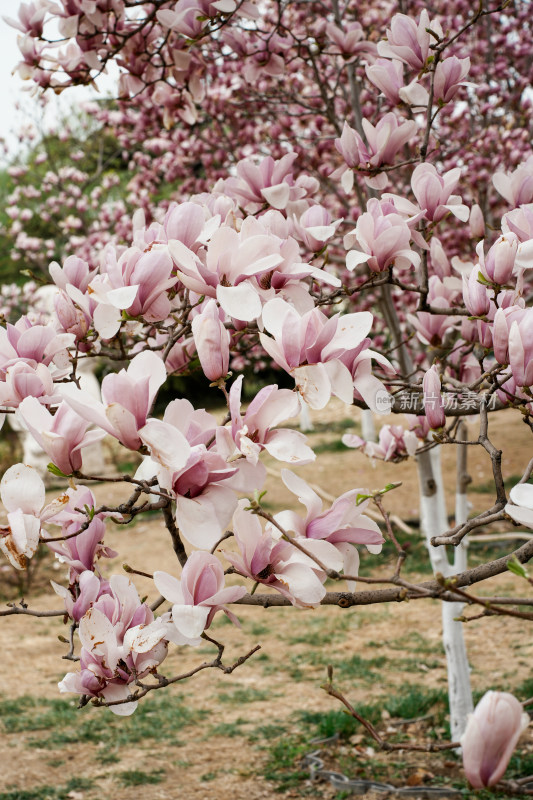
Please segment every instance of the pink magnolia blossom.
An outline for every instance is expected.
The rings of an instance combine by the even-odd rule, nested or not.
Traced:
[[[300,410],[297,394],[287,389],[280,389],[275,385],[265,386],[256,395],[242,417],[240,408],[243,379],[242,374],[232,385],[229,395],[229,408],[231,415],[231,434],[238,449],[251,463],[256,463],[263,448],[271,455],[279,460],[302,464],[309,463],[317,457],[305,443],[306,437],[298,431],[287,429],[273,429],[280,423],[297,416]]]
[[[9,324],[4,328],[0,327],[0,373],[5,374],[7,368],[22,360],[35,369],[39,363],[48,366],[53,365],[60,369],[65,369],[70,365],[67,348],[74,343],[74,337],[69,333],[58,334],[52,325],[33,325],[27,317],[21,317],[14,325]]]
[[[461,85],[464,85],[464,78],[467,76],[470,69],[470,58],[465,58],[461,59],[455,56],[449,56],[438,63],[435,70],[434,83],[434,98],[437,102],[448,103],[454,98]]]
[[[36,552],[41,532],[41,522],[52,516],[66,503],[68,498],[64,496],[45,506],[45,488],[42,480],[34,468],[21,464],[15,464],[5,472],[0,483],[0,496],[7,513],[8,526],[0,526],[0,549],[16,569],[25,569],[28,561]]]
[[[221,319],[220,310],[215,301],[211,299],[205,304],[200,313],[195,316],[192,321],[192,330],[194,341],[203,371],[207,378],[211,381],[215,381],[226,376],[228,371],[230,335]]]
[[[464,769],[468,780],[473,788],[478,789],[495,785],[503,776],[521,734],[529,724],[529,715],[524,712],[522,704],[511,694],[504,692],[489,691],[480,700],[473,713],[469,715],[465,732],[461,739]]]
[[[93,315],[95,328],[103,338],[111,338],[119,329],[122,310],[135,317],[140,316],[147,322],[162,321],[170,314],[171,306],[167,291],[175,284],[175,280],[171,275],[173,264],[167,248],[160,245],[146,252],[134,247],[127,248],[118,258],[115,249],[109,245],[104,252],[100,274],[91,280],[88,289],[92,299],[98,303]]]
[[[423,163],[416,166],[411,179],[411,186],[420,208],[424,210],[425,218],[434,222],[439,222],[449,211],[465,223],[469,219],[469,210],[466,205],[462,204],[460,196],[452,194],[458,183],[461,175],[460,167],[450,170],[441,176],[433,164]]]
[[[421,256],[410,248],[411,231],[404,217],[390,210],[389,204],[384,204],[375,198],[371,198],[368,203],[366,212],[359,217],[355,229],[345,237],[345,246],[350,246],[354,237],[359,249],[350,249],[346,258],[346,265],[349,270],[354,270],[360,263],[367,263],[369,268],[374,272],[382,272],[393,264],[401,268],[419,265]]]
[[[518,236],[520,242],[525,242],[533,239],[533,203],[529,203],[521,206],[505,214],[502,218],[502,231],[505,233],[512,232]]]
[[[441,381],[435,365],[425,372],[423,383],[424,407],[426,418],[431,429],[440,429],[445,425],[446,421],[444,410],[444,406],[441,394]]]
[[[171,617],[174,627],[169,628],[167,638],[177,644],[199,645],[202,632],[210,626],[215,614],[219,611],[223,610],[232,621],[236,621],[234,615],[225,607],[225,603],[233,603],[244,596],[246,589],[241,586],[225,587],[225,579],[223,567],[215,556],[201,551],[195,551],[189,557],[182,571],[181,580],[165,572],[157,570],[154,574],[154,582],[159,592],[172,604]]]
[[[465,275],[462,276],[463,286],[463,299],[466,307],[473,316],[483,316],[488,313],[490,306],[490,299],[485,286],[478,281],[479,270],[475,266],[467,280]]]
[[[322,206],[317,204],[312,206],[305,211],[298,219],[294,218],[294,233],[304,244],[307,247],[314,252],[319,252],[334,234],[341,223],[342,219],[332,221],[331,215],[327,209]]]
[[[515,268],[515,262],[519,246],[519,240],[515,233],[507,233],[500,236],[492,246],[485,257],[483,247],[483,242],[479,243],[476,248],[479,259],[479,266],[482,273],[485,278],[492,283],[500,285],[508,283],[512,278]]]
[[[375,55],[377,51],[376,45],[372,42],[364,40],[365,33],[359,21],[345,23],[342,28],[332,23],[326,24],[326,33],[329,39],[334,45],[333,49],[337,49],[344,58],[352,56],[371,55]]]
[[[106,375],[102,382],[102,402],[98,402],[86,392],[70,386],[63,388],[65,400],[79,416],[96,425],[117,439],[127,448],[137,450],[142,444],[139,432],[145,425],[157,392],[165,381],[167,376],[164,364],[160,357],[151,351],[143,351],[134,357],[126,370]]]
[[[187,400],[177,400],[168,405],[162,420],[151,419],[140,432],[143,442],[150,448],[151,458],[146,460],[143,466],[143,477],[157,476],[158,484],[176,498],[176,522],[185,538],[198,548],[209,549],[217,542],[231,518],[237,502],[235,490],[258,488],[255,474],[251,475],[251,485],[247,485],[246,474],[243,483],[239,481],[241,471],[247,462],[243,460],[227,463],[227,437],[230,433],[216,424],[216,420],[205,411],[195,411]],[[233,442],[231,452],[235,450]]]
[[[23,360],[13,364],[7,368],[3,381],[0,381],[0,406],[12,408],[17,408],[24,399],[30,397],[37,398],[39,402],[48,405],[59,403],[61,398],[57,387],[54,383],[50,369],[43,364],[37,364],[35,368]]]
[[[124,700],[134,691],[135,680],[146,675],[163,661],[167,653],[166,633],[168,625],[160,618],[155,620],[152,612],[146,604],[141,603],[136,590],[126,576],[114,575],[109,580],[109,591],[102,594],[89,608],[79,622],[79,636],[82,647],[80,654],[80,671],[67,674],[59,684],[60,692],[70,692],[102,698],[109,702]],[[110,706],[114,714],[128,715],[134,712],[138,702],[134,701]]]
[[[22,2],[18,9],[18,19],[3,17],[8,24],[22,32],[38,39],[43,34],[43,25],[44,19],[50,7],[50,3],[41,1],[39,2]]]
[[[531,325],[531,318],[527,310],[521,305],[511,305],[504,308],[498,308],[495,313],[492,332],[494,355],[498,363],[506,365],[510,361],[509,345],[510,329],[516,321],[519,325],[519,334],[528,324]],[[526,336],[525,341],[528,342],[527,331],[523,330]],[[522,324],[524,320],[527,320],[523,326]]]
[[[352,576],[357,575],[359,564],[359,554],[355,545],[364,544],[371,553],[379,553],[384,541],[377,524],[363,513],[368,504],[368,500],[357,506],[357,495],[365,490],[355,489],[345,493],[336,499],[329,510],[323,511],[322,501],[313,489],[302,479],[289,470],[282,470],[282,479],[289,490],[294,493],[307,509],[306,517],[302,518],[293,511],[282,511],[274,517],[285,531],[294,531],[305,546],[310,547],[315,540],[321,541],[323,548],[326,543],[333,546],[341,558],[345,574]],[[321,554],[321,560],[334,570],[332,548]],[[355,582],[348,579],[347,584],[351,592],[355,587]],[[272,527],[270,532],[277,536],[276,530]]]
[[[297,157],[297,153],[288,153],[277,161],[270,157],[263,158],[258,165],[250,159],[245,159],[238,162],[236,169],[238,177],[226,179],[225,186],[239,201],[260,205],[267,204],[277,209],[285,209],[290,200],[295,200],[305,196],[305,191],[299,188],[295,183],[292,172],[293,163]]]
[[[77,581],[69,585],[69,589],[51,580],[52,586],[57,595],[64,599],[66,612],[70,618],[77,622],[83,617],[88,610],[102,594],[109,594],[110,590],[109,583],[101,578],[92,571],[86,570],[77,575]]]
[[[49,456],[53,464],[65,474],[70,474],[81,469],[82,465],[82,449],[100,440],[106,435],[104,431],[93,431],[86,433],[89,423],[75,412],[64,402],[60,404],[53,416],[35,397],[26,397],[19,406],[18,413],[22,419],[24,424],[37,442]]]
[[[333,393],[346,403],[352,404],[354,388],[361,394],[370,407],[375,408],[376,391],[385,387],[377,380],[370,382],[368,369],[369,359],[378,356],[367,347],[370,341],[366,337],[372,324],[372,315],[367,312],[361,312],[328,318],[317,308],[302,315],[293,307],[280,298],[276,298],[265,305],[262,316],[264,326],[273,338],[261,332],[260,337],[262,346],[273,359],[294,378],[299,392],[312,409],[324,408]]]
[[[358,436],[351,434],[344,434],[341,441],[348,447],[361,448],[365,455],[371,458],[377,458],[386,461],[398,462],[414,454],[418,446],[418,440],[415,434],[399,425],[383,425],[380,430],[378,442],[368,442]]]
[[[365,66],[366,74],[370,82],[380,90],[391,103],[395,105],[399,103],[400,99],[399,91],[404,87],[403,65],[401,61],[396,59],[390,59],[378,58],[373,64]]]
[[[512,172],[506,173],[500,170],[494,174],[492,180],[493,184],[496,189],[509,204],[515,208],[523,204],[527,204],[533,202],[533,156],[530,156],[526,161],[521,164]]]
[[[66,258],[62,267],[56,262],[52,262],[49,267],[49,271],[53,281],[59,289],[66,290],[68,285],[74,286],[82,292],[86,291],[92,278],[96,276],[97,272],[97,268],[91,268],[87,262],[76,256],[73,255]]]
[[[417,129],[417,123],[412,120],[399,122],[395,114],[389,113],[382,116],[374,127],[365,117],[361,122],[366,136],[367,145],[363,140],[360,135],[345,122],[341,137],[335,140],[336,149],[343,157],[348,167],[365,170],[377,170],[382,164],[392,164],[397,153],[413,136]],[[388,181],[385,174],[382,179],[378,188],[384,188]]]
[[[285,541],[276,542],[268,531],[263,531],[258,518],[246,510],[247,501],[240,501],[233,517],[233,530],[239,553],[223,551],[225,557],[240,574],[253,580],[276,590],[289,599],[293,605],[301,607],[312,607],[318,605],[326,593],[323,583],[327,576],[312,559]],[[320,546],[314,550],[315,555],[323,555],[324,548]]]
[[[526,308],[520,319],[512,321],[509,332],[508,346],[509,356],[509,364],[514,380],[519,387],[528,388],[533,385],[533,308]]]
[[[87,570],[94,570],[95,561],[100,557],[112,558],[119,554],[103,543],[106,530],[104,521],[100,516],[95,516],[86,527],[82,529],[86,519],[81,524],[78,519],[62,526],[62,535],[68,537],[64,541],[48,542],[47,546],[55,553],[59,561],[67,565],[70,571],[70,579],[72,583],[79,574]],[[79,534],[75,535],[78,530],[82,530]],[[46,537],[43,538],[46,544]]]
[[[438,38],[443,38],[443,30],[436,20],[430,21],[428,12],[424,9],[421,13],[418,24],[409,16],[402,14],[395,14],[391,21],[391,28],[387,30],[387,41],[378,43],[378,54],[385,57],[398,59],[417,71],[423,69],[430,54],[430,44],[437,44]],[[430,29],[436,36],[429,34]]]
[[[485,222],[482,210],[478,204],[475,204],[471,207],[469,221],[470,232],[472,237],[482,239],[485,235]]]

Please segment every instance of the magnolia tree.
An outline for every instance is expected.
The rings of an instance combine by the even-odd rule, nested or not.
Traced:
[[[533,542],[471,570],[466,565],[466,536],[477,528],[506,520],[533,528],[532,459],[508,499],[501,471],[502,453],[491,441],[489,413],[506,408],[533,431],[533,312],[527,307],[533,261],[533,156],[530,151],[530,3],[450,2],[441,13],[417,2],[342,4],[171,0],[43,0],[22,5],[13,26],[21,30],[19,74],[46,90],[93,83],[112,63],[119,69],[117,104],[92,109],[125,151],[131,168],[127,202],[138,208],[131,219],[121,218],[122,243],[96,224],[87,239],[81,223],[72,247],[48,268],[56,294],[51,322],[28,313],[0,329],[0,402],[29,432],[50,458],[49,471],[66,480],[64,493],[47,503],[43,481],[32,467],[16,463],[2,476],[0,491],[7,516],[0,547],[13,566],[22,570],[43,543],[69,568],[66,583],[53,585],[64,606],[51,613],[14,604],[0,614],[66,615],[70,625],[68,657],[79,663],[59,687],[118,714],[131,714],[145,695],[210,667],[230,672],[254,654],[255,647],[231,665],[223,663],[223,646],[206,631],[220,611],[236,622],[238,605],[346,608],[395,600],[441,598],[449,675],[453,748],[461,737],[467,777],[475,788],[500,781],[525,722],[521,703],[511,695],[489,692],[473,715],[466,656],[458,617],[465,603],[479,606],[482,614],[508,614],[531,620],[529,597],[481,598],[470,587],[511,568],[529,586],[524,564],[533,556]],[[302,433],[282,426],[302,408],[324,409],[332,396],[370,412],[406,414],[404,424],[382,426],[377,442],[347,435],[344,443],[386,462],[416,458],[419,473],[421,521],[436,576],[417,585],[401,574],[406,554],[393,532],[383,494],[354,486],[325,509],[318,493],[293,471],[316,458]],[[116,554],[105,543],[105,530],[159,508],[177,558],[175,569],[153,573],[154,601],[141,601],[128,575],[101,576],[99,562]],[[123,504],[97,503],[87,481],[109,482],[109,476],[84,472],[83,449],[106,435],[145,457],[137,472],[111,479],[131,485],[131,497]],[[153,408],[170,375],[187,375],[199,368],[228,405],[222,422],[183,396],[170,400],[160,419]],[[495,497],[490,507],[468,520],[464,458],[468,446],[483,447],[492,466]],[[280,478],[303,508],[270,515],[261,504],[264,480],[263,450],[286,465]],[[168,679],[159,670],[170,646],[194,647],[206,639],[219,648],[214,660]],[[265,385],[245,409],[241,403],[245,369],[268,362],[294,380],[294,390]],[[461,464],[454,529],[448,526],[439,459],[441,445],[456,449]],[[357,578],[361,545],[376,556],[387,538],[398,551],[394,572],[379,579]],[[102,381],[100,401],[80,388],[80,366],[93,358],[115,366]],[[180,184],[175,197],[156,205],[152,199],[166,180]],[[23,192],[12,198],[10,215],[24,231]],[[464,417],[475,419],[479,435],[466,441]],[[358,713],[330,682],[326,688],[360,720]],[[326,579],[340,582],[338,592],[325,589]],[[444,546],[456,547],[452,564]],[[355,580],[373,585],[357,591]]]

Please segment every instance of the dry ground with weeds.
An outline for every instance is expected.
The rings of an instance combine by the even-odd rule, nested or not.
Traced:
[[[178,686],[153,693],[131,719],[123,721],[104,709],[76,709],[76,697],[58,695],[57,683],[73,665],[60,659],[66,648],[56,638],[67,631],[60,620],[13,617],[1,619],[2,682],[0,686],[1,774],[0,800],[96,800],[100,798],[160,800],[257,800],[274,796],[339,798],[345,796],[323,783],[311,785],[297,765],[301,753],[316,749],[310,739],[330,732],[326,725],[344,724],[337,703],[320,689],[328,664],[333,664],[337,683],[355,705],[374,706],[415,693],[411,711],[399,702],[379,719],[380,730],[398,731],[405,736],[443,735],[446,720],[434,709],[446,686],[446,668],[441,643],[440,605],[435,600],[350,609],[326,608],[313,610],[238,608],[241,630],[218,618],[212,634],[226,643],[225,661],[231,662],[259,643],[262,650],[230,676],[211,669]],[[358,411],[336,404],[333,413],[316,413],[310,441],[320,452],[316,464],[297,471],[335,496],[354,487],[374,489],[399,480],[403,485],[385,498],[388,509],[408,520],[418,518],[416,469],[413,463],[372,465],[363,455],[340,446],[341,433],[357,427]],[[516,689],[529,681],[533,643],[523,620],[491,617],[465,625],[474,689],[480,692],[492,687]],[[446,775],[464,787],[460,769],[450,757],[414,756],[379,758],[355,727],[326,756],[331,767],[396,783],[430,781],[433,775]],[[124,562],[149,573],[156,569],[174,570],[175,558],[161,517],[151,517],[125,529],[110,529],[108,543],[122,555],[100,566],[106,575],[120,570]],[[504,446],[504,477],[520,476],[532,453],[528,431],[516,415],[500,412],[491,418],[490,433],[496,445]],[[491,466],[482,448],[469,448],[469,470],[474,482],[470,498],[476,511],[490,505]],[[163,666],[167,677],[182,672],[213,656],[213,647],[174,649]],[[44,589],[48,579],[63,579],[63,568],[49,560],[39,569],[32,608],[59,608],[57,599]],[[412,566],[406,565],[408,574],[427,578],[425,558],[416,529],[411,535],[397,534],[410,544]],[[269,478],[265,500],[271,512],[294,503],[294,498],[281,483]],[[517,578],[509,573],[482,585],[484,595],[524,590]],[[363,569],[376,576],[390,574],[393,555],[364,557]],[[450,508],[453,512],[455,454],[452,446],[442,451]],[[483,545],[472,543],[472,559],[505,553],[498,543]],[[96,489],[99,496],[121,500],[127,488],[110,485]],[[14,591],[6,570],[0,573],[0,591],[5,598]],[[157,595],[149,579],[135,578],[140,594]],[[397,724],[396,716],[424,716],[428,721]],[[477,418],[469,420],[470,436],[476,437]],[[417,703],[428,706],[428,713],[417,714]],[[533,749],[526,735],[523,754]]]

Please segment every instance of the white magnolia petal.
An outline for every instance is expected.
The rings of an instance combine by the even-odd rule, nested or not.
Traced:
[[[525,526],[533,529],[533,510],[519,506],[507,504],[505,507],[505,513],[518,523]]]
[[[21,464],[15,464],[6,471],[0,483],[0,496],[4,505],[9,512],[20,508],[24,513],[38,516],[44,504],[45,498],[45,488],[43,482],[35,468]]]
[[[307,508],[309,518],[314,518],[320,514],[322,510],[322,501],[316,492],[299,476],[287,469],[281,470],[281,477],[283,482],[288,489],[297,496],[298,500]]]
[[[153,579],[157,589],[165,599],[174,604],[180,604],[184,602],[183,593],[181,587],[181,581],[173,576],[163,571],[156,571],[153,575]]]
[[[512,502],[516,505],[524,507],[528,509],[533,509],[533,485],[529,484],[516,484],[510,491],[509,495]]]
[[[152,458],[160,463],[165,467],[176,472],[184,468],[191,452],[190,444],[182,433],[173,426],[156,419],[150,419],[143,428],[139,429],[139,437],[150,449]]]
[[[220,305],[227,314],[235,319],[246,322],[250,322],[258,318],[261,314],[262,307],[260,298],[252,286],[246,280],[235,286],[231,286],[227,287],[219,285],[216,291],[218,301]]]
[[[314,571],[303,564],[294,563],[286,565],[281,573],[275,573],[277,579],[286,585],[291,595],[301,604],[308,606],[313,606],[318,605],[325,595],[327,591]]]
[[[104,699],[109,702],[114,702],[125,699],[131,694],[135,687],[134,685],[130,686],[126,684],[108,684],[102,692]],[[136,700],[131,702],[118,704],[109,706],[110,711],[116,715],[121,716],[129,716],[136,710],[138,703]]]
[[[283,429],[270,432],[264,446],[268,453],[278,460],[296,464],[302,464],[309,463],[315,460],[316,456],[312,449],[305,442],[306,437],[297,431]]]
[[[298,389],[305,402],[307,402],[311,409],[319,410],[325,407],[330,399],[331,395],[331,385],[326,368],[324,364],[318,364],[314,365],[308,365],[299,367],[293,370],[293,375]]]
[[[261,193],[265,200],[274,208],[281,210],[286,207],[290,196],[290,186],[286,183],[282,183],[275,186],[268,187],[261,190]]]
[[[153,649],[166,635],[166,625],[159,620],[156,620],[151,623],[145,625],[141,624],[127,630],[124,636],[123,641],[125,652],[147,653]]]
[[[104,339],[110,339],[115,335],[120,327],[121,321],[121,315],[119,310],[111,304],[100,303],[94,310],[93,319],[94,326],[99,335]]]
[[[200,636],[205,628],[210,609],[209,607],[199,606],[184,605],[175,604],[172,609],[172,619],[179,633],[188,638],[194,639]]]
[[[114,627],[108,617],[96,608],[91,607],[81,619],[79,629],[79,638],[83,647],[89,651],[93,651],[98,654],[105,654],[110,644],[112,648],[116,646],[116,636]],[[117,663],[106,665],[113,670]]]

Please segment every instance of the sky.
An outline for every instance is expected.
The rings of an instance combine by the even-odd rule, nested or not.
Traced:
[[[12,69],[20,59],[20,55],[17,45],[17,31],[6,24],[2,18],[0,21],[0,137],[8,137],[11,148],[15,146],[16,138],[9,135],[15,122],[16,113],[15,108],[17,97],[21,95],[21,90],[25,83],[16,76],[11,75]],[[0,0],[0,16],[16,16],[19,4],[18,0]]]
[[[17,18],[18,10],[22,0],[0,0],[0,136],[7,140],[10,156],[15,156],[19,148],[16,131],[30,119],[35,118],[36,105],[32,95],[33,85],[31,81],[24,81],[11,73],[21,58],[17,43],[18,31],[5,23],[2,16]],[[63,94],[59,100],[53,94],[47,114],[47,124],[53,124],[58,112],[58,107],[64,112],[74,103],[78,104],[92,97],[102,97],[91,89],[84,87],[77,87]],[[106,81],[104,77],[100,82],[101,89],[105,89]],[[16,110],[17,103],[23,107],[23,111]],[[0,154],[0,165],[6,162]],[[107,85],[111,84],[108,78]]]

